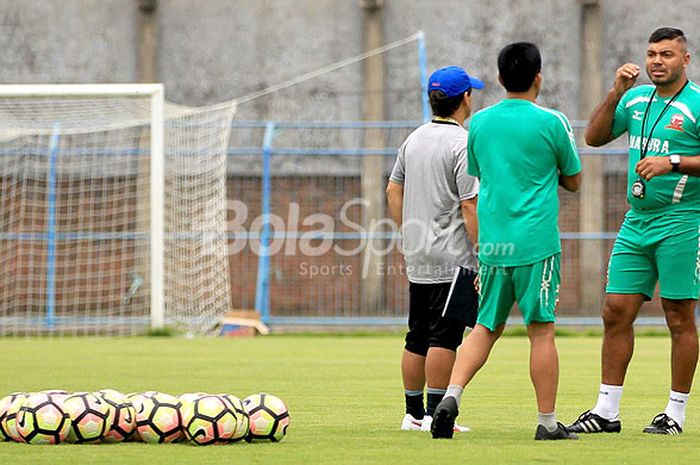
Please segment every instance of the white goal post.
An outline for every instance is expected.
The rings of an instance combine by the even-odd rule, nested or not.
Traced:
[[[165,102],[163,84],[59,84],[55,85],[0,85],[0,235],[0,334],[49,333],[56,334],[135,333],[146,317],[151,328],[158,329],[169,323],[195,333],[205,333],[230,306],[225,231],[225,169],[230,123],[235,107],[233,102],[202,108],[190,108]],[[212,278],[217,284],[217,289],[206,288]],[[42,305],[46,311],[42,321]]]

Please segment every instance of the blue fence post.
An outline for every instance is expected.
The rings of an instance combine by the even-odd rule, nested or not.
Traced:
[[[419,31],[417,40],[418,46],[418,55],[420,72],[421,86],[421,93],[423,116],[423,121],[426,122],[431,119],[431,111],[427,92],[428,88],[427,59],[425,39],[425,35],[423,31]]]
[[[270,161],[275,129],[275,123],[271,121],[266,122],[262,152],[262,210],[263,222],[261,231],[256,292],[256,310],[259,314],[262,322],[266,324],[269,323],[270,315],[270,292],[269,288],[270,272],[270,252],[269,254],[271,235],[270,217],[271,211],[270,201],[271,199],[271,165]]]
[[[47,199],[48,203],[47,224],[47,266],[46,309],[46,322],[48,330],[52,332],[55,328],[56,281],[56,185],[57,157],[59,145],[59,127],[58,123],[54,124],[49,146],[48,161],[48,188]]]

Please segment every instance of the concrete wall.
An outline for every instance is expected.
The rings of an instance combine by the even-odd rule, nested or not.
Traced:
[[[467,2],[456,0],[444,0],[437,5],[431,2],[412,1],[408,2],[395,1],[387,3],[387,26],[391,33],[387,39],[392,40],[418,29],[426,31],[430,70],[456,62],[486,82],[487,87],[475,97],[474,102],[477,108],[492,104],[502,97],[502,91],[496,80],[497,71],[496,58],[501,48],[509,42],[525,40],[537,43],[541,48],[546,81],[542,97],[543,104],[558,107],[567,112],[576,111],[577,97],[579,14],[577,2],[572,0],[549,0],[545,1],[529,0],[495,0],[487,2]],[[563,27],[552,30],[553,21],[559,22]]]
[[[160,69],[172,100],[197,104],[242,96],[362,52],[361,12],[354,1],[318,0],[239,0],[235,1],[167,0],[160,3],[161,37],[162,43]],[[271,118],[288,119],[358,119],[358,94],[333,97],[340,90],[356,91],[361,88],[361,67],[355,66],[255,101],[240,108],[239,117],[245,119]]]
[[[156,14],[160,26],[159,73],[171,101],[196,105],[239,97],[362,52],[362,11],[357,0],[160,0]],[[577,111],[580,22],[580,0],[442,0],[438,4],[421,0],[385,0],[385,42],[392,42],[424,29],[426,36],[430,69],[457,62],[487,82],[488,88],[474,100],[478,108],[498,101],[502,93],[496,82],[496,54],[503,45],[517,39],[537,42],[543,51],[545,84],[541,102],[575,116]],[[0,0],[0,83],[75,82],[125,82],[137,80],[136,58],[138,9],[136,0]],[[676,0],[672,8],[661,2],[649,0],[601,0],[604,21],[605,77],[609,82],[617,66],[628,60],[641,62],[648,34],[659,25],[673,25],[685,29],[694,51],[700,42],[695,26],[700,23],[700,3],[695,0]],[[282,119],[351,120],[361,118],[362,66],[358,64],[242,106],[237,117],[244,119]],[[386,102],[388,119],[419,119],[421,114],[416,44],[412,44],[387,54]],[[700,65],[693,64],[690,73],[695,80],[700,79]]]
[[[26,1],[0,0],[0,83],[130,82],[135,80],[135,38],[134,34],[136,10],[132,1],[116,0],[33,0]]]

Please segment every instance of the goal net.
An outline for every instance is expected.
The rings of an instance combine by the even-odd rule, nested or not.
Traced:
[[[41,334],[131,334],[171,324],[191,333],[207,333],[231,307],[226,234],[226,156],[231,121],[235,107],[233,102],[202,108],[190,108],[164,102],[162,85],[156,84],[109,85],[0,86],[0,335]]]

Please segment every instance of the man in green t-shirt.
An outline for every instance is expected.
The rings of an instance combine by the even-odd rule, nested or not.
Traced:
[[[522,42],[507,45],[498,56],[499,80],[507,92],[505,100],[472,116],[467,146],[469,174],[480,178],[480,193],[476,208],[479,226],[480,298],[477,324],[465,340],[455,362],[447,392],[435,411],[431,430],[434,438],[450,438],[463,390],[485,362],[494,344],[501,334],[512,307],[516,301],[523,315],[531,345],[530,374],[537,396],[538,422],[535,439],[577,439],[555,418],[555,405],[558,380],[558,359],[554,338],[555,309],[559,293],[561,248],[558,226],[558,184],[573,192],[579,188],[581,165],[570,124],[562,113],[538,106],[535,102],[542,84],[540,52],[534,44]]]
[[[686,78],[686,68],[690,61],[686,39],[681,29],[661,28],[650,35],[646,56],[646,71],[653,84],[632,87],[640,73],[639,65],[628,63],[617,69],[614,85],[592,116],[586,132],[586,142],[593,146],[601,146],[627,132],[629,140],[628,198],[631,208],[626,215],[613,248],[609,264],[606,297],[602,312],[605,331],[602,349],[602,374],[598,401],[594,408],[583,413],[569,428],[579,433],[620,432],[619,408],[626,371],[632,356],[634,343],[633,324],[644,301],[652,298],[658,280],[665,318],[672,336],[672,386],[667,407],[642,431],[654,434],[677,434],[682,432],[688,398],[698,358],[698,338],[694,312],[700,287],[700,87]]]

